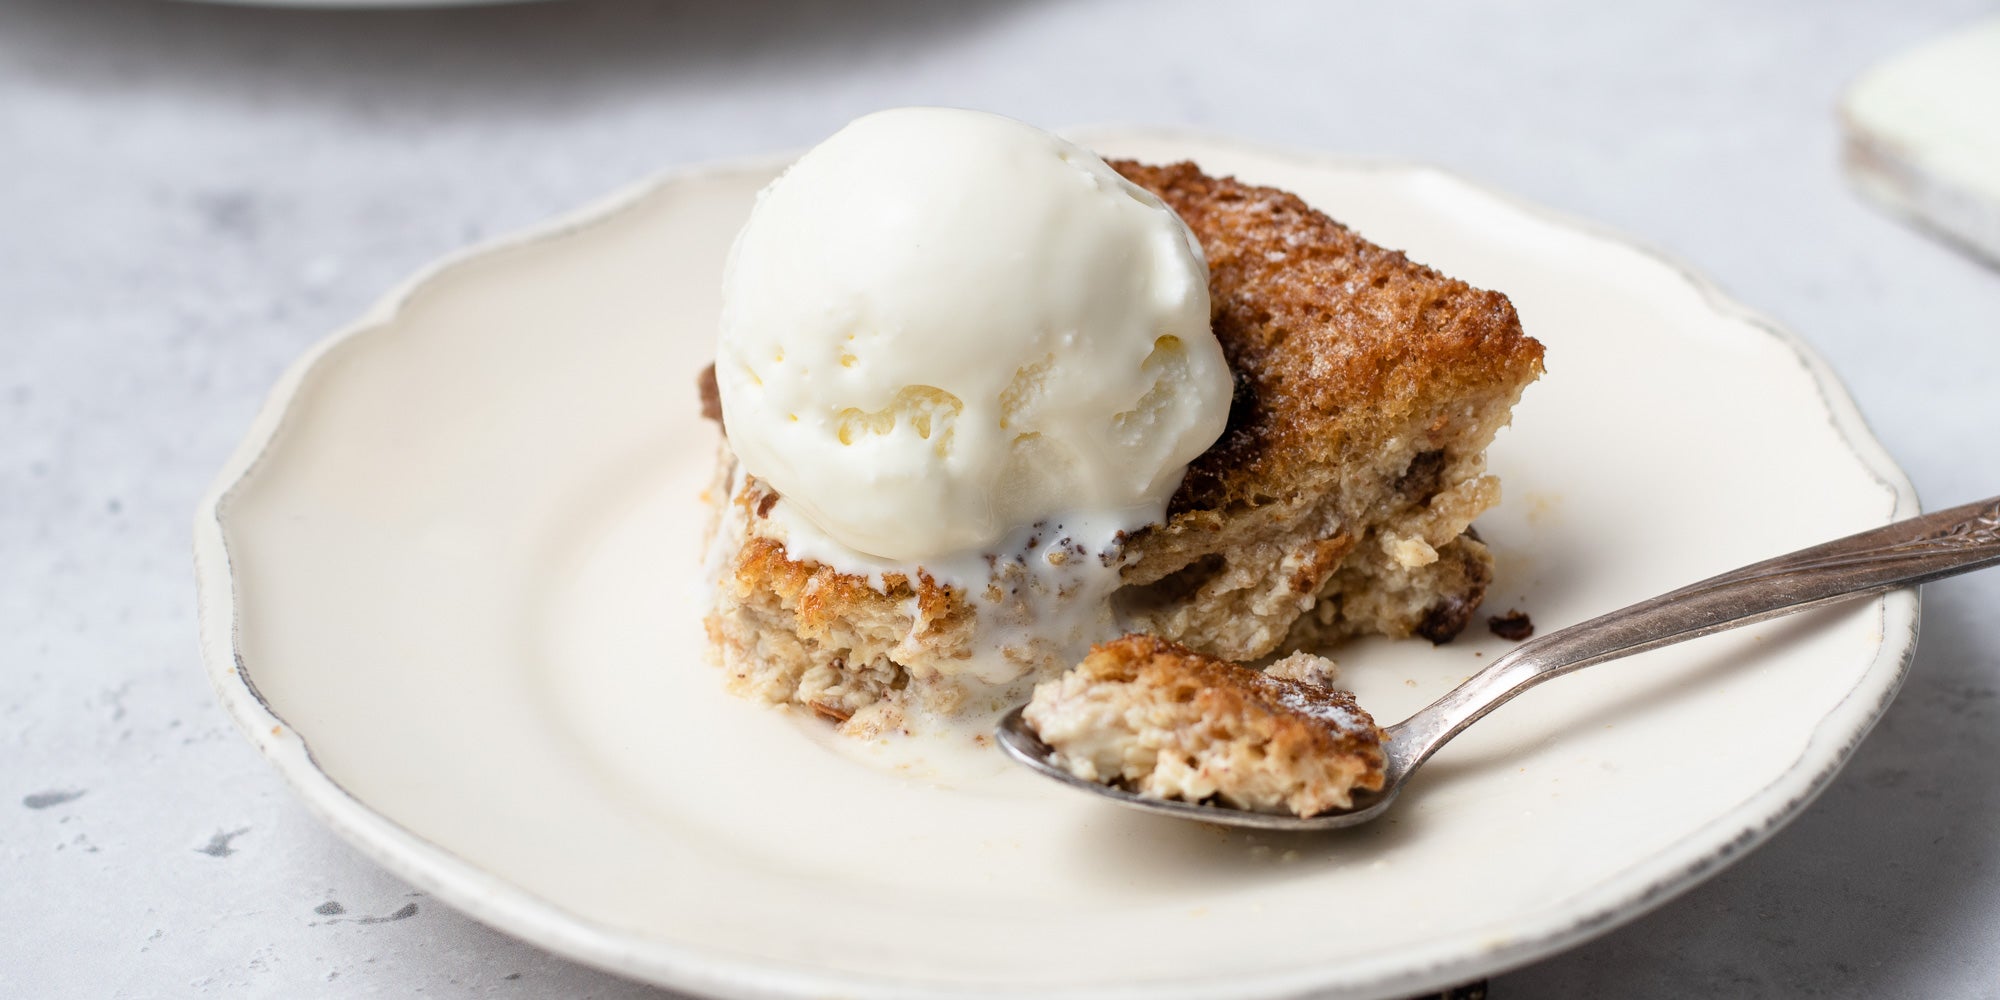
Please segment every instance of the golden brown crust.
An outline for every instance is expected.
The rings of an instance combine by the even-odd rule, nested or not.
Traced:
[[[1454,398],[1496,384],[1525,384],[1542,370],[1543,345],[1524,334],[1514,308],[1504,295],[1472,287],[1366,240],[1288,192],[1205,175],[1192,162],[1155,166],[1112,160],[1111,167],[1167,202],[1187,223],[1204,248],[1210,269],[1213,327],[1238,382],[1227,427],[1219,441],[1193,463],[1170,508],[1172,515],[1267,502],[1300,476],[1300,466],[1341,461],[1349,438],[1374,438],[1402,427],[1437,398]]]
[[[715,366],[711,363],[703,368],[697,378],[697,389],[702,415],[722,428],[723,417]]]
[[[1356,631],[1447,640],[1461,630],[1483,595],[1491,564],[1482,546],[1458,546],[1462,566],[1430,568],[1475,515],[1498,499],[1497,483],[1483,476],[1483,451],[1524,387],[1542,371],[1542,346],[1524,333],[1506,297],[1469,286],[1367,241],[1289,193],[1205,175],[1188,162],[1158,167],[1114,160],[1113,168],[1160,197],[1185,220],[1204,248],[1210,268],[1213,327],[1238,383],[1227,426],[1219,442],[1192,463],[1162,526],[1134,535],[1126,580],[1144,589],[1164,581],[1184,596],[1177,608],[1145,609],[1133,623],[1230,658],[1251,659],[1288,646],[1286,632],[1325,639]],[[1347,611],[1325,606],[1376,581],[1403,594],[1401,602],[1348,602]],[[1317,609],[1320,628],[1291,630],[1292,618]],[[1140,592],[1133,607],[1154,601]]]
[[[975,612],[955,588],[937,583],[930,575],[919,570],[914,581],[905,573],[884,573],[880,589],[866,577],[844,574],[816,561],[792,561],[780,541],[752,533],[746,537],[734,562],[734,576],[739,587],[769,591],[794,614],[798,633],[810,639],[825,639],[842,623],[855,618],[896,615],[915,598],[920,637],[954,630],[967,624]],[[733,499],[754,519],[765,519],[777,494],[753,481]]]
[[[1189,703],[1202,718],[1253,717],[1272,757],[1306,759],[1354,756],[1365,762],[1370,772],[1354,785],[1363,790],[1380,790],[1383,782],[1383,732],[1349,692],[1286,677],[1274,676],[1149,635],[1134,633],[1096,646],[1074,671],[1092,682],[1132,684],[1161,692],[1170,700]],[[1331,716],[1351,717],[1351,724],[1333,725],[1325,720]]]

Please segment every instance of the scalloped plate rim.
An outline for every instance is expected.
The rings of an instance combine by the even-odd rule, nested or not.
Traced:
[[[1875,599],[1883,625],[1881,642],[1863,680],[1817,724],[1801,758],[1766,787],[1687,837],[1569,901],[1526,914],[1518,924],[1536,929],[1463,950],[1455,960],[1405,968],[1366,980],[1341,979],[1338,967],[1311,966],[1258,977],[1025,991],[863,976],[713,954],[609,927],[567,911],[423,838],[372,809],[320,770],[305,743],[263,700],[237,648],[237,591],[222,527],[234,489],[251,475],[287,420],[295,394],[332,353],[391,324],[409,299],[448,271],[477,258],[588,228],[666,187],[728,173],[783,166],[796,152],[717,160],[662,172],[541,224],[460,249],[421,269],[351,323],[313,345],[282,374],[196,510],[194,540],[200,644],[206,673],[229,715],[317,817],[370,859],[469,916],[530,943],[606,971],[702,995],[792,998],[838,992],[889,998],[1032,995],[1104,998],[1295,997],[1326,990],[1359,996],[1424,990],[1496,973],[1558,952],[1646,913],[1739,859],[1800,813],[1832,780],[1893,699],[1914,658],[1920,607],[1918,592],[1906,589]],[[1896,497],[1889,519],[1913,516],[1920,508],[1914,486],[1879,442],[1833,370],[1801,337],[1729,296],[1670,255],[1591,221],[1545,207],[1434,165],[1386,157],[1306,152],[1183,128],[1112,126],[1064,130],[1099,140],[1174,140],[1223,147],[1311,168],[1428,173],[1500,202],[1547,224],[1635,251],[1692,286],[1717,315],[1742,322],[1785,346],[1811,374],[1834,429],[1862,466]],[[1872,701],[1856,703],[1870,679],[1883,682]],[[1833,721],[1859,715],[1859,720],[1832,734]]]

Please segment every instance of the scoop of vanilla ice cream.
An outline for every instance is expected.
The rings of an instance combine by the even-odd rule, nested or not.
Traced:
[[[960,110],[915,108],[878,112],[853,122],[804,156],[762,192],[726,263],[716,374],[728,437],[745,470],[765,481],[831,539],[862,554],[908,563],[989,547],[1015,529],[1078,514],[1135,527],[1159,521],[1188,464],[1221,435],[1231,398],[1232,378],[1211,329],[1206,262],[1187,226],[1157,198],[1120,177],[1096,155],[1059,137],[1001,116]]]

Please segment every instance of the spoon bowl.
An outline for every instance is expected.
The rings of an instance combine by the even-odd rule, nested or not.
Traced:
[[[1054,752],[1023,719],[1024,705],[1010,710],[997,725],[997,740],[1009,756],[1043,776],[1083,790],[1108,797],[1119,804],[1147,812],[1229,826],[1281,831],[1316,831],[1338,829],[1370,821],[1388,809],[1400,788],[1400,782],[1386,782],[1382,791],[1357,793],[1352,807],[1303,818],[1287,815],[1255,812],[1193,802],[1145,796],[1117,786],[1097,783],[1070,773],[1054,761]]]

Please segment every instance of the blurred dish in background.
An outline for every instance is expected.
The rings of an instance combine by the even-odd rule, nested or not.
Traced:
[[[1844,161],[1850,181],[1868,198],[2000,267],[2000,18],[1994,18],[1906,51],[1872,68],[1847,92],[1840,110],[1845,133]]]

